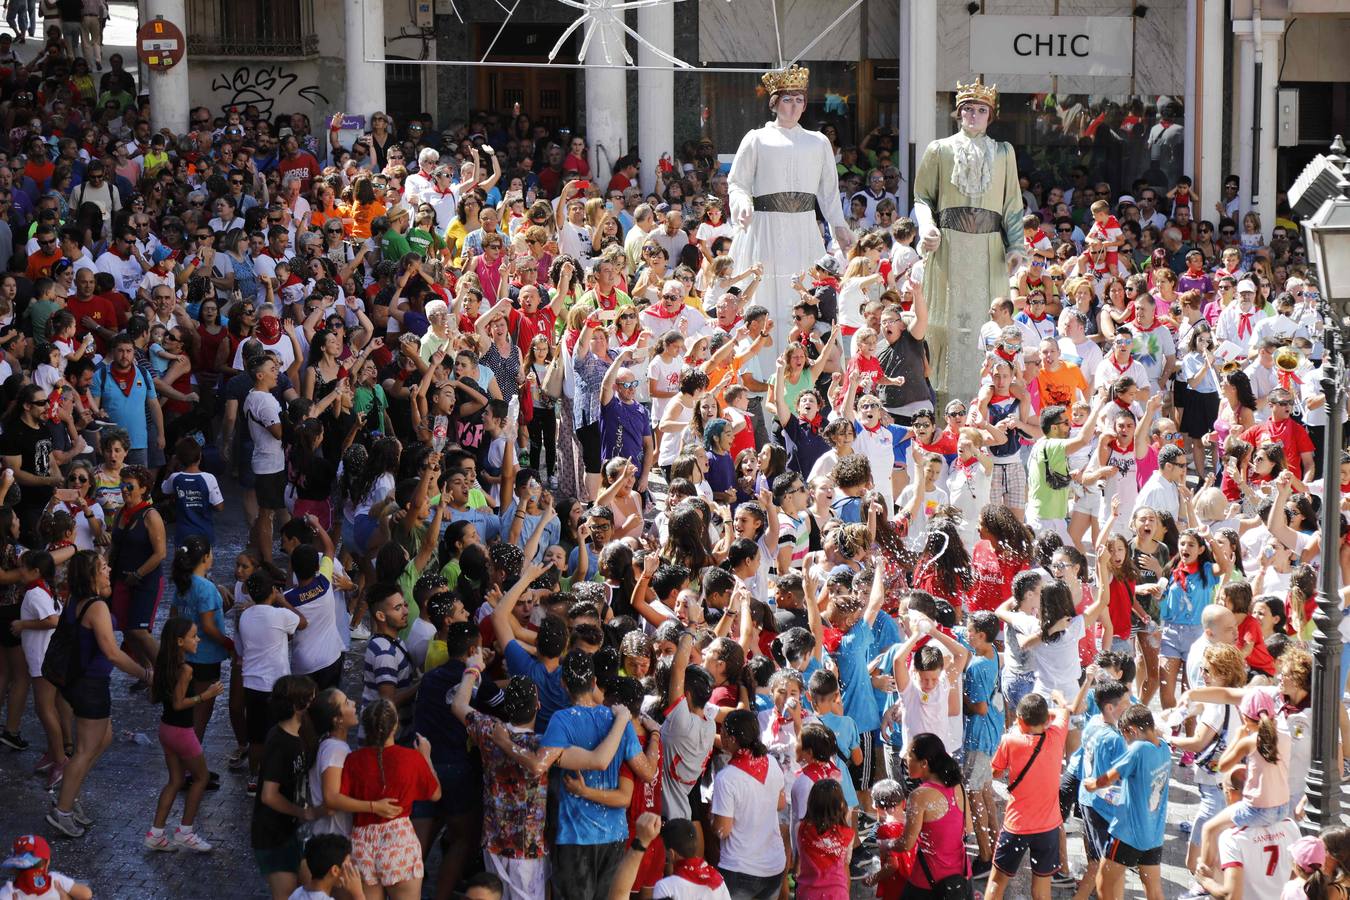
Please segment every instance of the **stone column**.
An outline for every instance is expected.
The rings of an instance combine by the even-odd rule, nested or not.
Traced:
[[[586,138],[589,147],[594,178],[602,186],[608,183],[615,161],[628,151],[627,132],[626,76],[621,48],[613,46],[612,36],[618,34],[623,39],[621,29],[604,24],[606,16],[613,15],[622,20],[623,10],[595,14],[601,23],[593,35],[585,56],[585,120],[587,124]],[[607,29],[611,39],[607,61],[601,29]],[[600,4],[611,7],[619,0],[600,0]]]
[[[653,190],[659,159],[664,152],[674,156],[674,66],[639,41],[637,59],[639,66],[656,66],[660,69],[640,69],[638,73],[638,150],[642,157],[639,181],[644,193]],[[638,8],[637,29],[644,39],[666,53],[674,55],[674,8],[671,3]]]
[[[1242,213],[1254,208],[1261,217],[1263,228],[1267,230],[1273,225],[1275,208],[1277,136],[1276,132],[1277,104],[1276,88],[1278,81],[1280,39],[1284,29],[1283,21],[1238,20],[1232,24],[1237,46],[1237,74],[1235,142],[1237,146],[1237,172],[1241,180]],[[1262,60],[1260,83],[1256,83],[1256,61],[1259,40]],[[1260,136],[1253,135],[1253,124],[1256,120],[1258,95],[1260,99]],[[1252,184],[1253,159],[1258,162],[1258,183]],[[1202,195],[1202,199],[1212,207],[1214,201]],[[1217,191],[1213,196],[1216,201],[1222,195]]]
[[[1197,98],[1199,105],[1197,120],[1199,132],[1193,138],[1199,146],[1198,165],[1192,176],[1200,201],[1197,210],[1198,218],[1213,221],[1213,204],[1222,196],[1223,164],[1223,111],[1225,102],[1224,41],[1225,14],[1222,6],[1217,4],[1197,4],[1198,15],[1202,17],[1199,27],[1201,32],[1200,60],[1195,73]]]
[[[937,97],[938,86],[936,82],[938,37],[936,0],[910,0],[909,5],[909,104],[910,114],[909,118],[910,140],[914,147],[915,166],[929,143],[936,139]],[[955,85],[944,85],[941,89],[954,90]]]
[[[385,70],[384,63],[366,62],[367,58],[383,58],[385,54],[384,37],[385,33],[384,4],[381,0],[344,0],[345,44],[345,111],[355,115],[370,116],[374,111],[384,110],[387,104]]]
[[[176,135],[189,131],[190,106],[188,69],[190,61],[185,52],[183,59],[176,65],[166,70],[158,69],[146,73],[146,80],[142,82],[141,90],[149,93],[151,101],[151,124],[155,132],[167,127]],[[144,7],[147,22],[159,17],[176,26],[186,34],[187,28],[185,0],[147,0]]]

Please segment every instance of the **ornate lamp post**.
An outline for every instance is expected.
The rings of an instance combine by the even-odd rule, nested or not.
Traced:
[[[1312,710],[1313,739],[1312,760],[1308,778],[1308,814],[1303,828],[1311,834],[1340,821],[1341,772],[1338,764],[1339,711],[1346,675],[1340,668],[1341,642],[1338,631],[1341,618],[1339,555],[1341,523],[1338,493],[1332,486],[1339,485],[1342,425],[1346,394],[1345,343],[1342,314],[1343,305],[1350,300],[1350,162],[1338,135],[1328,156],[1319,155],[1305,168],[1290,193],[1291,206],[1302,219],[1310,259],[1318,269],[1323,294],[1318,300],[1323,329],[1325,355],[1320,376],[1327,412],[1322,471],[1323,483],[1333,491],[1323,498],[1321,521],[1322,542],[1320,586],[1312,645],[1314,658]]]

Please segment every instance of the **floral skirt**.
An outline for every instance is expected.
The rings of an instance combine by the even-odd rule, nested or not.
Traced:
[[[413,879],[421,879],[425,874],[420,844],[410,820],[406,815],[391,820],[354,828],[351,836],[353,861],[366,884],[388,887]]]

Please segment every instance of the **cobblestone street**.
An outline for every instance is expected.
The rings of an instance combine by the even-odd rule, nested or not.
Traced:
[[[21,754],[0,748],[0,778],[7,800],[0,808],[0,841],[6,848],[15,834],[34,830],[52,841],[55,869],[92,884],[96,896],[120,900],[170,898],[181,900],[239,900],[268,897],[248,844],[252,802],[245,794],[243,774],[229,772],[224,761],[233,747],[225,697],[218,701],[205,744],[211,769],[221,774],[221,790],[206,793],[196,829],[216,848],[209,854],[151,852],[141,842],[150,823],[156,798],[165,780],[165,770],[156,735],[159,708],[148,703],[144,692],[129,693],[130,679],[117,672],[113,680],[113,745],[90,773],[82,793],[86,809],[96,821],[85,837],[74,840],[58,836],[43,818],[52,800],[41,778],[30,773],[40,753],[41,728],[31,713],[24,721],[23,734],[33,747]],[[1177,897],[1191,885],[1184,866],[1186,836],[1176,826],[1192,815],[1197,797],[1184,772],[1172,786],[1163,871],[1166,897]],[[214,581],[231,581],[235,556],[246,537],[236,486],[221,479],[228,505],[217,518]],[[359,697],[360,655],[348,654],[344,684]],[[1076,872],[1085,865],[1080,839],[1070,836],[1070,854]],[[1007,895],[1012,898],[1030,897],[1029,877],[1024,872]],[[1144,896],[1138,880],[1127,879],[1126,897]],[[161,624],[174,594],[169,586],[159,612]],[[872,890],[855,882],[854,898],[872,897]],[[177,824],[181,801],[168,821]],[[1070,897],[1070,891],[1055,889],[1055,897]]]

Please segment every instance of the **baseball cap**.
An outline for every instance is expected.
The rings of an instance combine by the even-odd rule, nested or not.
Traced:
[[[1303,836],[1289,846],[1290,853],[1295,863],[1301,868],[1307,870],[1313,870],[1320,869],[1326,858],[1326,849],[1320,838],[1312,836]]]
[[[49,844],[42,836],[33,834],[25,834],[16,838],[12,846],[11,855],[0,864],[2,867],[24,870],[33,868],[45,863],[50,863],[51,853]]]
[[[1136,201],[1134,197],[1128,194],[1126,195],[1122,195],[1117,202],[1117,207],[1120,208],[1127,205],[1136,206]]]
[[[815,262],[814,266],[830,274],[837,276],[840,272],[840,268],[838,260],[833,256],[829,254],[825,254]]]
[[[68,270],[73,267],[73,262],[68,259],[62,258],[52,265],[51,273],[53,277],[59,276]]]
[[[1244,279],[1238,283],[1236,289],[1238,293],[1250,292],[1251,293],[1256,293],[1257,289],[1256,284],[1252,281],[1248,279]]]
[[[152,259],[154,263],[158,263],[175,256],[174,251],[162,245],[158,245],[152,252]]]

